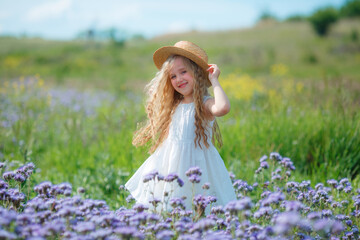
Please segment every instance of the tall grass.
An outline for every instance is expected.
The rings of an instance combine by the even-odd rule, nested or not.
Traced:
[[[2,161],[18,160],[19,164],[32,160],[41,170],[35,181],[71,182],[76,187],[84,187],[88,197],[108,200],[113,207],[119,207],[123,200],[117,189],[127,180],[147,157],[146,148],[136,148],[131,145],[132,135],[137,123],[145,119],[142,96],[130,92],[125,95],[117,95],[98,90],[86,91],[50,87],[38,76],[5,83],[1,88],[1,124],[0,133],[2,137],[0,148]],[[358,164],[360,157],[359,121],[354,88],[345,88],[355,83],[340,85],[342,93],[332,87],[337,80],[327,80],[330,84],[325,88],[320,84],[297,82],[291,79],[287,71],[279,71],[281,65],[276,65],[269,69],[270,75],[267,79],[256,78],[240,73],[233,74],[224,77],[222,82],[231,99],[232,110],[226,117],[219,119],[223,137],[224,145],[220,152],[228,168],[239,177],[246,180],[252,179],[258,164],[257,157],[272,151],[277,151],[284,155],[291,156],[297,169],[294,177],[300,180],[309,179],[314,183],[333,178],[338,179],[344,177],[354,178],[355,186],[359,181],[356,175],[359,171]]]

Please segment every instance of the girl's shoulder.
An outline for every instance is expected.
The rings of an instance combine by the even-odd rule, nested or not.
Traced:
[[[208,100],[212,98],[212,96],[208,95],[207,95],[203,97],[203,103],[204,103]]]

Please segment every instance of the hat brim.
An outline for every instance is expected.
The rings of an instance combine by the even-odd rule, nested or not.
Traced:
[[[206,72],[209,67],[207,61],[206,63],[203,59],[196,55],[184,49],[172,46],[167,46],[160,48],[154,52],[153,56],[153,60],[157,68],[160,70],[163,64],[168,58],[169,56],[174,55],[178,55],[183,56],[191,60],[197,64],[199,66]],[[207,76],[208,83],[207,81],[207,87],[211,86],[211,84]]]

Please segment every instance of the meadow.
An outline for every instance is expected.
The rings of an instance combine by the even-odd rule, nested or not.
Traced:
[[[274,151],[291,158],[296,170],[286,177],[287,181],[305,182],[310,181],[306,187],[314,187],[319,183],[329,183],[330,179],[341,182],[346,187],[350,181],[353,189],[359,188],[360,156],[360,111],[360,41],[353,33],[360,31],[359,20],[343,20],[334,25],[328,37],[317,37],[306,22],[286,23],[264,22],[251,29],[212,33],[198,32],[164,36],[148,40],[132,39],[121,45],[112,43],[79,41],[61,42],[30,39],[0,38],[0,113],[0,161],[4,163],[1,173],[14,170],[30,162],[35,163],[34,175],[18,187],[26,189],[47,181],[57,184],[64,182],[71,183],[73,189],[83,189],[82,197],[105,200],[111,210],[116,210],[123,206],[131,207],[125,200],[126,196],[120,188],[148,156],[146,147],[135,148],[130,143],[138,122],[145,120],[143,86],[154,76],[156,69],[152,62],[152,52],[162,45],[171,45],[181,39],[193,41],[204,48],[210,57],[210,62],[217,63],[222,71],[220,80],[231,101],[231,113],[218,120],[222,133],[224,145],[219,151],[227,167],[236,177],[252,185],[265,179],[254,173],[258,168],[260,157]],[[344,214],[350,215],[354,209],[356,200],[337,194],[336,200],[346,199],[351,202]],[[251,195],[253,201],[259,201],[261,190]],[[27,200],[38,195],[33,191],[28,191]],[[355,226],[359,223],[355,211],[352,215]],[[271,182],[271,173],[267,177]]]

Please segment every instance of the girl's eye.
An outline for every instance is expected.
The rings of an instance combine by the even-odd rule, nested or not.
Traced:
[[[169,79],[173,79],[177,76],[173,75],[169,77],[171,78]]]
[[[185,70],[181,72],[183,73],[181,74],[185,74],[186,72],[186,70]]]

